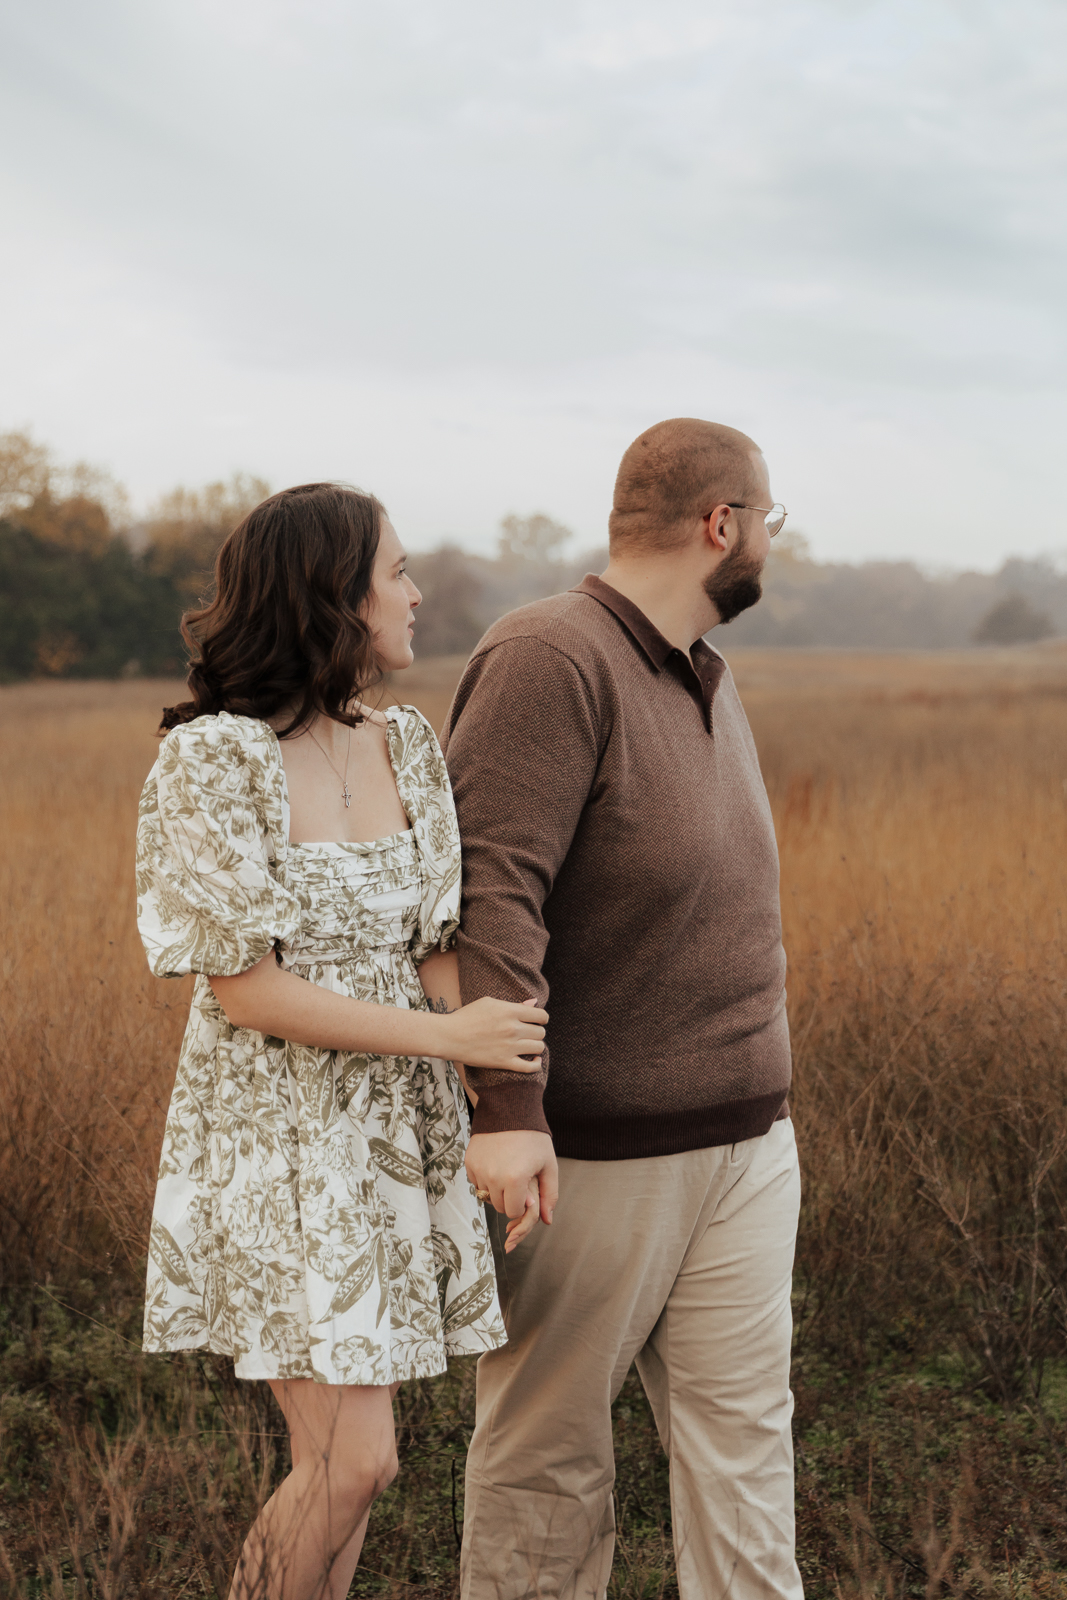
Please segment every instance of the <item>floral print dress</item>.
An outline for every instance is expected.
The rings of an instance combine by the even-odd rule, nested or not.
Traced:
[[[264,721],[225,713],[199,718],[168,733],[142,794],[137,839],[138,924],[155,975],[197,974],[163,1145],[151,1232],[143,1343],[148,1352],[204,1348],[233,1357],[239,1378],[307,1378],[334,1384],[380,1385],[442,1372],[448,1355],[479,1353],[505,1343],[485,1223],[463,1168],[469,1126],[461,1086],[449,1061],[343,1053],[303,1046],[230,1025],[205,975],[237,975],[274,949],[285,967],[330,990],[393,1007],[427,1008],[415,965],[453,940],[460,899],[460,843],[448,779],[435,735],[414,707],[387,711],[387,746],[410,829],[367,843],[290,844],[287,787],[276,734]]]

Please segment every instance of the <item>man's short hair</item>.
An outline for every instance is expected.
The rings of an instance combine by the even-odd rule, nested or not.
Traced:
[[[752,439],[734,428],[694,418],[677,418],[657,423],[639,436],[627,449],[619,466],[609,522],[609,537],[611,553],[634,550],[667,552],[681,547],[686,538],[681,525],[721,504],[751,500],[756,488],[752,456],[760,451]]]

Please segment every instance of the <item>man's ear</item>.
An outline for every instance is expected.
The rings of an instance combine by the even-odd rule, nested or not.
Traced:
[[[710,547],[721,554],[728,548],[728,538],[725,526],[730,514],[730,506],[720,504],[704,515],[702,520],[705,528],[705,537]]]

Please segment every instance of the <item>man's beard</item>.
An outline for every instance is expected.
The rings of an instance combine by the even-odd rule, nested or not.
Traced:
[[[758,602],[762,594],[762,563],[757,563],[749,550],[747,539],[742,535],[730,553],[704,581],[705,592],[717,610],[721,623],[729,623],[738,615]]]

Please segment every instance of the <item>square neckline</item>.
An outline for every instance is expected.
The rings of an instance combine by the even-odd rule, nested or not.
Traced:
[[[384,848],[398,841],[415,838],[414,826],[409,817],[407,828],[366,840],[326,841],[294,841],[291,837],[291,807],[287,777],[281,752],[281,741],[271,724],[264,719],[258,719],[267,729],[274,742],[281,778],[282,797],[287,822],[285,843],[287,850],[304,849],[354,851],[367,851]],[[387,755],[401,807],[407,816],[390,741],[387,733]],[[388,722],[395,721],[395,714],[401,709],[396,706],[385,707],[383,714]]]

